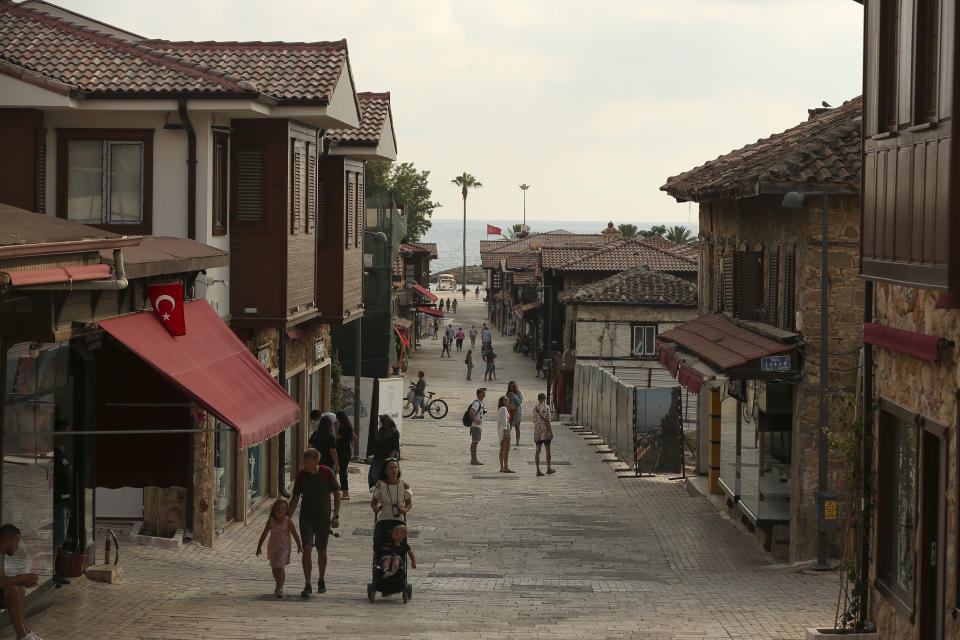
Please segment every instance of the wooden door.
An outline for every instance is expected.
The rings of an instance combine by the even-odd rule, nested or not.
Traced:
[[[922,433],[920,503],[921,538],[919,558],[919,637],[923,640],[940,640],[943,636],[944,586],[944,549],[946,442],[946,430],[934,425],[926,425]]]

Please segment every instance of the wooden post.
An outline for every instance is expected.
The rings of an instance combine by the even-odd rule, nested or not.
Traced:
[[[721,398],[719,389],[710,389],[709,396],[709,490],[711,494],[720,494],[719,477],[721,449]]]
[[[203,419],[194,421],[196,427],[208,430],[193,434],[194,459],[193,480],[193,538],[199,543],[208,547],[214,547],[214,480],[213,476],[214,460],[215,433],[216,421],[212,415],[206,413]]]

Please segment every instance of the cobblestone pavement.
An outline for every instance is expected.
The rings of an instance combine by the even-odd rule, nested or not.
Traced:
[[[83,578],[56,592],[54,605],[32,618],[33,629],[45,639],[120,638],[124,639],[341,638],[447,638],[455,634],[479,638],[632,638],[644,639],[803,638],[803,627],[827,624],[834,608],[838,575],[774,564],[703,497],[690,497],[681,484],[668,478],[620,479],[584,437],[559,424],[555,426],[554,458],[557,474],[536,478],[528,417],[544,380],[535,378],[531,360],[512,352],[510,337],[494,337],[498,358],[498,381],[490,386],[486,405],[493,410],[509,379],[517,379],[526,399],[520,449],[511,450],[512,475],[498,473],[495,428],[489,420],[479,449],[483,467],[469,466],[469,437],[459,420],[476,386],[484,385],[482,364],[474,369],[474,381],[465,382],[464,351],[440,360],[440,342],[424,339],[407,378],[424,369],[430,388],[448,401],[451,410],[444,420],[405,421],[401,471],[414,490],[410,540],[420,564],[410,572],[414,598],[405,606],[398,595],[368,603],[365,589],[370,577],[372,513],[360,490],[343,507],[341,539],[331,539],[326,593],[301,601],[302,576],[296,556],[288,570],[287,597],[276,601],[268,563],[254,554],[266,509],[249,526],[229,529],[211,550],[192,543],[179,552],[125,545],[121,549],[125,579],[120,585],[96,584]],[[486,308],[471,296],[454,317],[457,326],[481,325]],[[365,475],[352,476],[359,488]],[[0,637],[13,637],[9,626]]]

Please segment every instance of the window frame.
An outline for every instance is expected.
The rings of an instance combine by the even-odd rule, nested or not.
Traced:
[[[914,11],[913,48],[913,72],[912,121],[914,125],[937,122],[938,118],[938,108],[940,69],[940,46],[942,35],[940,28],[941,9],[939,0],[916,0]]]
[[[141,191],[141,220],[135,223],[118,222],[83,223],[93,227],[127,235],[152,235],[153,177],[153,149],[154,129],[107,129],[85,128],[57,128],[57,137],[56,216],[68,221],[69,143],[75,141],[100,141],[104,143],[140,143],[143,149]],[[103,193],[104,203],[109,203],[109,193]],[[110,184],[106,178],[103,186]]]
[[[656,337],[659,333],[659,324],[655,322],[636,322],[631,324],[631,356],[641,359],[657,359]],[[636,337],[637,329],[642,329],[645,334],[647,329],[653,329],[653,348],[652,353],[647,353],[645,349],[643,352],[638,352],[636,348],[637,342]],[[644,345],[645,343],[645,335],[644,336]]]
[[[890,473],[877,475],[877,500],[876,516],[877,528],[876,575],[874,585],[899,611],[913,620],[915,613],[915,597],[918,585],[918,563],[916,549],[916,531],[919,526],[919,503],[920,467],[919,460],[921,432],[918,415],[888,400],[881,398],[879,403],[880,407],[877,416],[877,468],[892,468],[889,463],[894,449],[886,449],[891,446],[891,437],[895,443],[897,434],[886,433],[898,423],[913,429],[915,438],[913,503],[914,519],[914,533],[912,558],[913,570],[911,589],[908,594],[890,574],[891,555],[895,555],[891,537],[895,535],[895,522],[888,514],[892,498],[890,484],[893,479]],[[887,529],[880,525],[887,522]]]
[[[213,138],[212,152],[211,191],[212,196],[211,205],[211,236],[222,236],[227,235],[230,215],[229,207],[230,159],[230,137],[228,133],[223,131],[213,131]],[[219,150],[217,145],[222,145]]]

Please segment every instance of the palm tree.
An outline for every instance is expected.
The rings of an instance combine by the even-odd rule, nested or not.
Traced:
[[[463,200],[464,221],[463,226],[463,278],[461,278],[462,292],[464,296],[466,293],[466,284],[465,280],[466,268],[466,208],[468,189],[474,189],[484,186],[475,177],[465,172],[450,181],[460,187]]]
[[[636,238],[638,235],[638,227],[635,225],[627,223],[624,223],[617,226],[622,238]]]
[[[677,225],[670,228],[664,237],[668,240],[676,244],[684,244],[692,240],[691,231],[684,226]]]
[[[666,235],[667,229],[665,225],[654,225],[648,230],[642,230],[638,233],[643,237],[663,237],[665,233]]]

